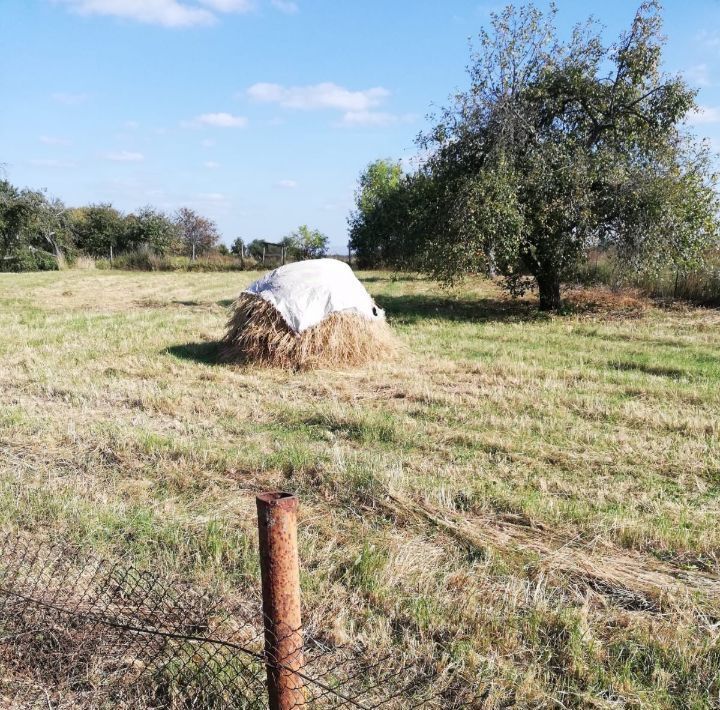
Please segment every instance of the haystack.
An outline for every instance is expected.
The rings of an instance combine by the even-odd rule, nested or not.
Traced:
[[[395,349],[393,336],[385,320],[384,312],[377,306],[347,264],[333,259],[320,259],[289,264],[271,272],[251,285],[236,301],[221,352],[224,360],[294,369],[358,366],[388,357]]]

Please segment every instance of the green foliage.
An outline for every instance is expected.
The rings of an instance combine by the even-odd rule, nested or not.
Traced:
[[[147,249],[140,249],[136,251],[126,252],[114,258],[112,262],[108,259],[100,259],[95,262],[96,269],[111,269],[139,271],[210,272],[222,272],[237,271],[253,269],[256,265],[253,259],[246,259],[242,261],[232,256],[213,253],[193,260],[188,257],[155,254]]]
[[[15,258],[15,253],[23,247],[23,231],[29,220],[29,205],[26,200],[22,199],[20,192],[8,182],[4,180],[0,182],[0,256],[3,270],[8,270],[10,261]]]
[[[233,257],[220,255],[211,253],[204,257],[195,259],[185,263],[179,270],[202,272],[222,272],[248,270],[252,269],[256,266],[254,260],[246,260],[243,262]]]
[[[143,247],[161,255],[169,253],[179,238],[179,229],[177,224],[163,212],[157,210],[150,206],[146,206],[133,215],[127,216],[127,237],[124,244],[135,249]]]
[[[238,237],[233,242],[230,247],[230,253],[243,257],[244,253],[244,242],[242,238]]]
[[[413,266],[448,281],[468,272],[501,273],[510,292],[521,293],[532,278],[539,289],[541,308],[559,309],[561,282],[575,277],[590,247],[613,247],[637,270],[660,270],[669,263],[685,269],[701,264],[704,252],[718,240],[718,197],[708,149],[683,131],[683,120],[695,107],[695,93],[679,78],[661,72],[662,35],[659,3],[652,0],[641,5],[629,30],[610,46],[604,44],[593,21],[575,28],[569,41],[560,41],[554,24],[555,8],[546,14],[531,6],[493,14],[492,33],[483,32],[469,68],[471,86],[440,114],[435,127],[418,141],[428,158],[420,172],[392,191],[388,208],[365,210],[379,201],[362,200],[373,175],[364,176],[351,233],[358,246],[374,239],[401,247],[383,248],[392,265]]]
[[[397,241],[396,236],[405,234],[401,220],[406,219],[406,211],[402,210],[403,198],[403,172],[400,164],[389,160],[377,160],[369,165],[361,175],[355,197],[356,207],[349,217],[350,248],[355,252],[357,263],[360,268],[371,268],[398,261],[392,247]]]
[[[113,268],[123,270],[156,271],[170,271],[175,270],[172,262],[167,256],[155,254],[146,249],[139,250],[125,253],[118,256],[113,259],[112,263],[108,260],[100,260],[95,264],[99,268]]]
[[[263,254],[264,242],[263,240],[255,239],[246,246],[246,250],[249,255],[258,261],[262,259]]]
[[[221,257],[229,257],[229,250],[223,244],[213,251],[219,239],[215,223],[186,208],[182,208],[174,219],[151,206],[143,207],[135,213],[124,215],[108,203],[94,204],[86,207],[68,208],[58,199],[49,199],[42,191],[20,190],[5,180],[0,180],[0,271],[20,271],[58,269],[79,256],[94,257],[99,268],[121,268],[143,270],[175,270],[179,266],[163,257],[183,252],[194,259],[202,254],[220,257],[220,261],[205,264],[197,270],[234,270],[252,266],[252,260],[245,264],[232,259],[223,262]]]
[[[702,264],[686,269],[670,264],[662,270],[655,269],[638,271],[620,255],[611,250],[594,250],[580,269],[578,276],[578,282],[584,285],[604,284],[614,289],[631,287],[638,288],[645,294],[662,299],[680,299],[704,306],[720,306],[720,250],[707,250],[702,259]]]
[[[328,236],[316,229],[311,229],[306,225],[301,225],[299,228],[284,238],[283,243],[287,250],[290,257],[294,260],[301,260],[321,258],[327,255],[329,239]]]
[[[131,235],[128,224],[119,211],[114,208],[108,203],[100,203],[76,210],[73,215],[73,231],[78,249],[87,255],[97,257],[108,257],[111,251],[120,252],[127,248]]]
[[[4,260],[0,266],[0,271],[16,272],[31,271],[51,271],[59,269],[57,259],[50,253],[25,246],[22,246],[15,250],[12,256]]]
[[[400,163],[387,159],[381,160],[370,163],[360,178],[360,183],[356,195],[357,211],[367,214],[371,212],[399,186],[403,173]]]
[[[72,250],[72,237],[66,207],[58,200],[48,200],[43,191],[19,190],[6,181],[0,181],[0,271],[46,270],[57,269],[64,259],[64,253]]]

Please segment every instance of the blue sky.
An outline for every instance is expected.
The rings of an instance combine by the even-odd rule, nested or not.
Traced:
[[[17,185],[41,188],[73,205],[107,200],[126,212],[149,203],[170,211],[185,204],[216,220],[226,243],[237,237],[278,239],[303,222],[329,233],[334,249],[343,250],[347,240],[346,223],[358,174],[368,162],[379,157],[413,158],[415,136],[428,125],[425,117],[434,105],[443,105],[454,89],[465,87],[468,41],[503,3],[481,3],[471,0],[47,0],[0,0],[0,45],[2,49],[0,128],[0,159],[8,179]],[[694,130],[720,150],[720,0],[666,1],[667,71],[682,72],[697,89],[703,112],[693,119]],[[564,31],[593,12],[613,37],[629,24],[636,5],[626,0],[608,0],[596,3],[558,0],[560,28]]]

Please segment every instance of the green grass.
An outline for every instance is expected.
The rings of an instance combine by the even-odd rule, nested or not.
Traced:
[[[410,662],[442,671],[450,694],[455,673],[466,674],[488,706],[711,707],[720,693],[719,586],[720,507],[720,313],[692,308],[662,309],[603,295],[601,307],[593,307],[593,294],[574,297],[567,316],[540,315],[530,300],[508,301],[491,283],[474,280],[449,293],[426,279],[361,273],[403,344],[399,359],[355,371],[295,373],[218,365],[217,348],[232,300],[257,273],[68,272],[0,275],[0,509],[5,526],[78,543],[102,555],[126,554],[137,564],[223,585],[237,594],[258,586],[254,493],[280,487],[302,496],[300,539],[307,612],[339,639],[359,638],[380,651],[392,648]]]

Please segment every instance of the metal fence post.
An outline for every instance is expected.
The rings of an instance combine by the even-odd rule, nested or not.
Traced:
[[[302,680],[298,673],[303,667],[303,647],[300,606],[299,562],[297,544],[297,518],[298,499],[291,494],[279,492],[262,493],[256,497],[257,508],[265,633],[265,647],[270,710],[289,710],[303,706],[305,702]]]

